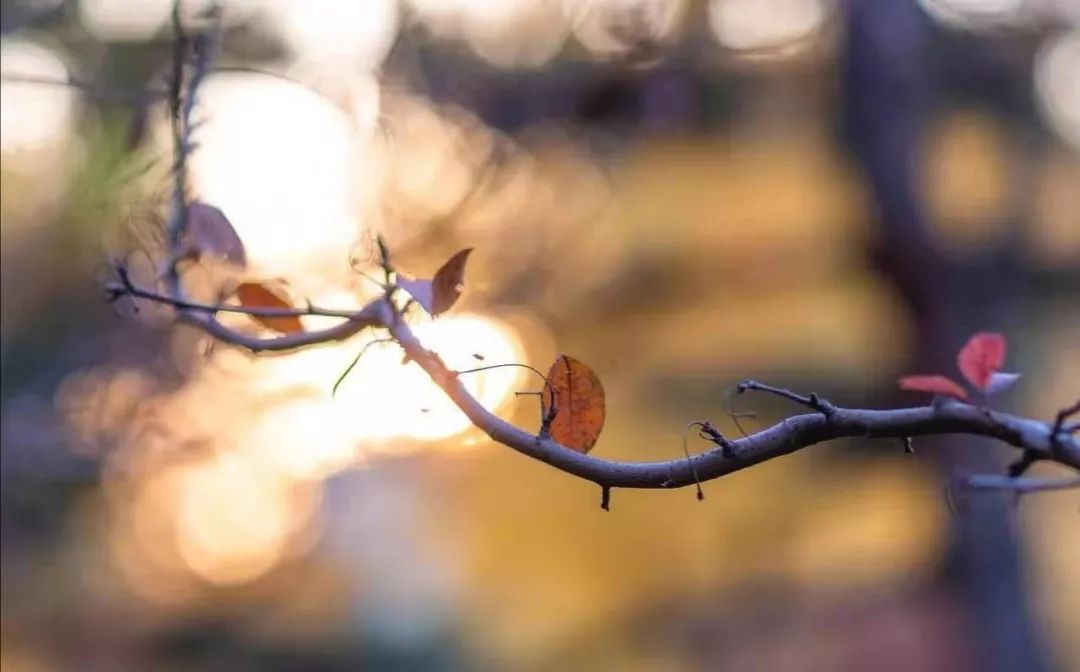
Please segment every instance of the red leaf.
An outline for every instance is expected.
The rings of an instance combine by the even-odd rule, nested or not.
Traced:
[[[972,336],[958,354],[957,363],[959,369],[967,380],[976,388],[985,391],[990,383],[992,375],[1000,370],[1004,362],[1006,351],[1006,339],[1000,334],[996,333],[980,332]]]
[[[963,400],[967,398],[967,393],[959,384],[947,377],[939,374],[929,374],[925,375],[913,375],[900,377],[898,381],[900,389],[944,395]]]

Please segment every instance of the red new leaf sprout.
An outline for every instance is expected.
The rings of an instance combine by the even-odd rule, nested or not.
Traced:
[[[1004,390],[1019,378],[1019,374],[999,373],[1004,361],[1007,346],[1006,339],[1000,333],[980,332],[973,335],[957,354],[957,365],[966,380],[974,387],[988,396],[996,392]],[[938,374],[902,376],[897,383],[902,389],[943,395],[965,400],[968,396],[967,391],[959,384],[946,376]]]
[[[930,374],[926,375],[914,375],[901,377],[898,382],[902,389],[950,396],[962,400],[967,399],[967,393],[959,384],[947,377],[939,374]]]
[[[1006,340],[1001,334],[995,333],[980,332],[973,335],[958,354],[957,361],[958,368],[964,376],[974,387],[985,392],[989,386],[992,376],[1000,370],[1004,362],[1006,350]]]

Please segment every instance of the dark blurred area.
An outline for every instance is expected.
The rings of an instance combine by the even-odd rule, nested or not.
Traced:
[[[615,491],[607,513],[594,487],[489,443],[393,347],[371,348],[335,397],[329,388],[370,336],[285,356],[259,357],[208,342],[151,305],[109,305],[100,284],[121,259],[138,279],[154,278],[170,182],[169,125],[163,98],[172,59],[169,0],[5,0],[0,6],[2,36],[0,502],[0,659],[4,672],[71,670],[509,670],[1031,671],[1080,669],[1080,496],[1074,491],[1026,497],[945,491],[954,474],[1003,472],[1011,451],[985,439],[916,440],[914,457],[889,440],[870,439],[819,446],[706,484],[703,503],[688,492]],[[423,274],[461,247],[475,247],[461,307],[416,331],[454,367],[518,361],[544,368],[561,351],[590,363],[608,390],[608,423],[593,454],[614,460],[677,458],[685,424],[704,417],[734,435],[733,411],[757,413],[741,423],[757,429],[798,411],[773,400],[729,395],[744,377],[818,393],[843,406],[890,407],[926,402],[894,387],[898,374],[955,371],[955,352],[975,330],[1001,331],[1009,338],[1008,369],[1024,377],[999,403],[1002,410],[1048,419],[1080,394],[1080,3],[1061,0],[240,0],[226,2],[216,69],[199,91],[197,149],[190,161],[192,195],[224,210],[246,244],[250,277],[278,279],[319,306],[359,307],[374,290],[349,262],[372,254],[374,234],[384,234],[403,269]],[[479,373],[466,383],[484,403],[526,428],[538,425],[533,379],[510,367]],[[228,280],[218,268],[197,267],[184,282],[209,296]],[[184,21],[199,24],[202,4],[182,2]]]

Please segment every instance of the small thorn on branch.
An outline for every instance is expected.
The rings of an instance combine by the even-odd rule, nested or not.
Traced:
[[[820,412],[827,417],[832,416],[835,411],[835,407],[829,402],[821,398],[815,393],[811,393],[809,396],[809,405]]]
[[[601,497],[601,502],[600,507],[605,511],[610,511],[610,486],[601,486],[602,490]]]
[[[913,455],[915,452],[912,439],[909,435],[902,438],[904,449],[905,454]]]

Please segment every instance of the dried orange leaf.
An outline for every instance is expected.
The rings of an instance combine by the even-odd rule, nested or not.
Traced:
[[[398,274],[397,285],[407,292],[432,316],[438,316],[451,308],[460,296],[464,278],[465,263],[473,248],[468,248],[458,252],[440,267],[431,280],[411,278],[402,274]]]
[[[459,298],[464,280],[465,265],[472,248],[467,248],[458,252],[440,267],[433,278],[433,297],[431,315],[438,315],[450,309]]]
[[[548,385],[542,398],[545,418],[554,396],[556,414],[550,428],[552,438],[561,444],[582,453],[588,453],[594,445],[603,427],[606,415],[604,390],[599,378],[587,365],[566,355],[560,355],[552,365],[547,374]]]
[[[246,253],[243,244],[231,223],[221,210],[209,204],[196,201],[188,204],[183,246],[189,254],[197,258],[208,255],[215,256],[242,267],[246,265]]]
[[[249,308],[289,309],[293,307],[290,302],[271,289],[259,283],[251,282],[240,284],[236,292],[242,306]],[[262,316],[252,315],[251,317],[269,329],[283,333],[292,333],[305,331],[298,316]]]

